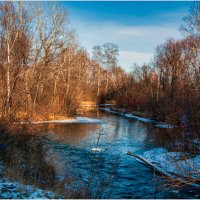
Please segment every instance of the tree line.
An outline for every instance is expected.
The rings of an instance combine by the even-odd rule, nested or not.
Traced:
[[[115,71],[115,82],[110,92],[119,106],[128,108],[132,110],[147,111],[161,119],[175,124],[190,125],[193,129],[198,130],[200,123],[200,3],[195,3],[191,8],[188,16],[183,18],[183,25],[180,26],[180,30],[183,36],[183,39],[177,40],[170,38],[163,44],[159,45],[156,49],[153,61],[151,63],[140,66],[135,64],[131,73],[126,73],[120,68],[113,68]]]
[[[90,100],[103,103],[109,100],[113,100],[118,107],[124,107],[131,110],[146,111],[154,114],[161,119],[169,121],[175,124],[184,122],[196,127],[200,119],[200,83],[200,59],[199,55],[200,47],[200,8],[198,3],[194,4],[180,29],[185,38],[180,40],[169,39],[163,44],[159,45],[156,49],[153,61],[151,63],[140,66],[134,64],[132,71],[128,72],[118,65],[118,59],[119,51],[117,45],[110,43],[94,46],[91,58],[87,51],[79,45],[75,31],[70,29],[65,11],[56,4],[47,10],[42,8],[35,3],[30,6],[23,2],[1,2],[0,7],[0,110],[1,118],[30,118],[39,115],[47,116],[45,117],[60,115],[68,116],[75,115],[78,111],[81,101],[86,100]]]
[[[48,117],[54,115],[70,116],[76,114],[82,100],[90,100],[97,101],[103,87],[106,92],[108,89],[108,78],[109,74],[106,68],[100,66],[97,53],[94,60],[90,58],[87,52],[84,48],[80,47],[77,41],[76,33],[68,27],[67,19],[65,10],[59,8],[56,4],[47,11],[36,4],[26,6],[25,2],[2,2],[0,5],[0,94],[0,112],[1,118],[19,118],[23,117],[28,119],[34,116],[41,115]],[[113,66],[115,61],[112,57],[112,44],[108,43],[104,45],[104,57],[105,64],[109,67]]]

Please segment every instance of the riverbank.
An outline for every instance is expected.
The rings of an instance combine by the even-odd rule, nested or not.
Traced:
[[[104,121],[95,118],[81,117],[74,117],[76,118],[71,118],[56,120],[37,121],[23,122],[20,123],[23,124],[46,124],[55,123],[64,124],[62,123],[67,124],[102,124],[103,122]]]
[[[159,120],[155,118],[151,118],[152,116],[152,115],[144,113],[136,112],[131,112],[127,110],[119,108],[115,108],[109,107],[111,108],[103,107],[98,108],[103,111],[115,114],[131,119],[135,119],[145,123],[151,123],[155,126],[159,128],[174,128],[178,127],[178,126],[166,123],[167,122],[163,122],[157,121]]]
[[[193,155],[189,152],[169,151],[167,149],[163,148],[155,148],[153,149],[145,152],[141,154],[137,154],[129,152],[128,151],[128,155],[132,156],[140,162],[146,165],[150,168],[167,177],[177,185],[182,184],[189,185],[194,187],[200,189],[200,156],[199,154]]]
[[[39,121],[37,122],[41,121],[56,120],[63,120],[70,119],[74,119],[74,117],[62,115],[44,114],[31,114],[29,115],[28,113],[24,112],[18,112],[16,115],[16,119],[19,121],[26,121],[24,120],[31,121]]]
[[[69,123],[78,124],[99,124],[103,123],[103,121],[98,119],[94,118],[83,117],[81,112],[80,116],[73,117],[69,116],[59,115],[47,115],[49,116],[41,115],[32,115],[31,117],[27,117],[27,113],[26,113],[21,112],[16,115],[17,121],[21,124],[46,124],[55,123],[59,123],[64,124],[62,123],[71,124]]]
[[[31,185],[23,185],[17,182],[13,182],[6,178],[2,178],[0,181],[0,192],[1,190],[0,197],[2,199],[41,199],[51,199],[64,198],[60,195],[58,195],[51,191],[47,191],[36,187]]]

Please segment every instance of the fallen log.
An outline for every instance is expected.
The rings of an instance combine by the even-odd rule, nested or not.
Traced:
[[[131,152],[129,152],[126,154],[135,158],[140,161],[146,165],[150,168],[158,172],[158,173],[163,175],[174,181],[177,181],[181,183],[195,187],[200,189],[200,184],[198,184],[194,182],[186,180],[180,177],[177,176],[179,175],[176,175],[169,173],[168,172],[164,170],[160,167],[156,165],[151,162],[148,161],[148,160],[141,156]]]

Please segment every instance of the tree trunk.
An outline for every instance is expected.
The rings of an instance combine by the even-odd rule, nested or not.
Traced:
[[[10,94],[11,96],[10,92],[11,94],[10,90],[11,92],[10,85],[10,47],[9,40],[8,38],[7,45],[7,73],[6,77],[7,85],[7,92],[6,107],[6,114],[7,116],[10,112]],[[9,39],[9,36],[8,37]]]

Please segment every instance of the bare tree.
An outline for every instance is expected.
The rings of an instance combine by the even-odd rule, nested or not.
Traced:
[[[95,61],[94,65],[95,69],[95,78],[94,80],[97,84],[97,90],[96,95],[98,99],[100,94],[101,80],[101,69],[103,65],[103,54],[101,46],[94,46],[93,49],[93,60]]]
[[[0,20],[1,42],[1,51],[5,53],[2,54],[2,66],[6,70],[4,70],[6,78],[6,99],[3,106],[3,113],[7,116],[11,114],[11,107],[14,111],[13,104],[13,100],[12,98],[18,82],[23,73],[22,71],[24,66],[26,66],[30,48],[30,42],[29,31],[31,19],[26,12],[23,7],[23,3],[17,3],[15,7],[12,2],[5,2],[0,7],[0,14],[1,22]]]
[[[106,75],[106,80],[105,93],[109,92],[108,91],[109,83],[109,70],[111,70],[111,68],[116,66],[118,61],[117,57],[118,55],[119,54],[117,45],[116,45],[112,43],[105,43],[103,46],[103,62],[104,66],[106,69],[107,70]]]

